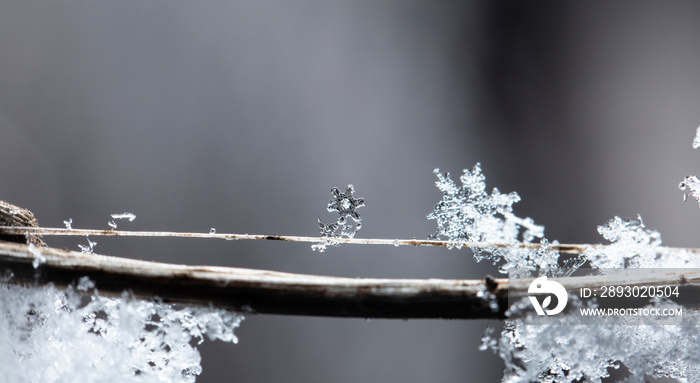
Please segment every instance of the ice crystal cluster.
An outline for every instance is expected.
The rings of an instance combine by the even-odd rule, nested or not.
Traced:
[[[584,325],[565,315],[555,318],[558,322],[551,324],[527,324],[521,320],[508,321],[499,338],[487,330],[480,349],[493,349],[506,363],[503,382],[512,383],[547,382],[600,382],[611,370],[624,367],[624,383],[645,382],[648,377],[681,379],[690,382],[700,382],[700,349],[697,342],[700,337],[700,314],[685,309],[679,325],[653,325],[654,318],[648,318],[644,325],[633,324],[626,317],[609,317],[602,325]],[[454,241],[490,241],[501,236],[513,242],[513,235],[507,224],[512,204],[518,200],[517,195],[509,194],[506,198],[495,189],[491,195],[485,193],[484,179],[477,165],[472,172],[466,171],[462,179],[463,187],[457,188],[447,175],[439,177],[438,186],[445,196],[429,217],[438,220],[438,235],[444,235]],[[636,220],[615,217],[607,223],[598,227],[598,231],[610,244],[589,249],[581,255],[592,268],[699,268],[700,262],[697,255],[689,251],[672,251],[661,247],[661,237],[659,233],[646,227],[640,217]],[[669,300],[655,299],[649,305],[660,309],[681,307]],[[571,296],[568,305],[581,306],[582,302]],[[471,243],[478,260],[483,249]],[[696,198],[697,185],[686,184]],[[693,146],[700,147],[700,128]],[[503,261],[511,262],[513,258],[501,256]],[[508,310],[515,311],[519,309],[517,303]],[[504,230],[501,235],[491,230]]]
[[[508,322],[499,338],[487,333],[483,340],[482,349],[492,348],[506,363],[503,382],[513,383],[540,382],[568,382],[597,381],[608,376],[611,369],[623,367],[629,371],[623,382],[646,382],[646,377],[651,376],[658,378],[685,378],[690,382],[700,382],[700,354],[696,342],[700,337],[700,316],[686,310],[679,325],[653,324],[654,318],[645,318],[645,325],[631,324],[628,317],[611,317],[602,325],[585,325],[568,316],[554,317],[558,322],[546,325],[527,324],[519,320]],[[602,236],[612,242],[609,246],[589,250],[583,254],[594,268],[647,268],[700,267],[700,260],[690,252],[675,252],[671,254],[660,249],[661,239],[658,232],[646,229],[644,222],[616,217],[607,223],[597,227]],[[681,308],[676,303],[665,300],[655,300],[649,305],[659,309],[670,308]],[[569,296],[569,304],[576,310],[583,304],[574,296]],[[516,312],[519,308],[515,305],[509,309]]]
[[[327,211],[332,212],[337,212],[338,216],[335,222],[328,224],[322,223],[320,217],[318,219],[319,231],[321,235],[322,241],[311,246],[314,251],[324,252],[328,246],[339,246],[339,238],[353,238],[361,227],[361,215],[357,212],[357,208],[365,206],[364,198],[355,198],[353,194],[355,190],[353,185],[348,185],[345,192],[341,192],[339,188],[335,187],[331,190],[333,198],[327,205]]]
[[[646,377],[685,379],[690,383],[700,381],[700,353],[697,348],[700,324],[697,316],[685,314],[679,325],[652,324],[653,318],[645,325],[626,324],[617,317],[607,323],[596,325],[584,325],[571,321],[569,317],[563,316],[555,323],[548,325],[525,325],[520,322],[508,322],[499,339],[486,333],[482,349],[493,348],[506,363],[503,382],[599,382],[610,375],[610,371],[623,367],[627,376],[617,382],[647,382]],[[680,308],[674,302],[660,301],[654,304],[659,309],[675,309]],[[569,300],[570,305],[581,306],[580,300]]]
[[[519,195],[514,192],[503,194],[496,187],[489,194],[486,189],[485,178],[481,170],[481,166],[478,162],[471,171],[465,169],[460,179],[462,186],[457,186],[448,173],[442,174],[438,168],[433,171],[439,177],[435,184],[442,193],[442,200],[436,204],[433,211],[427,215],[428,219],[437,221],[437,230],[430,238],[448,238],[451,247],[459,248],[468,244],[474,251],[477,262],[486,259],[496,264],[501,263],[499,271],[506,273],[511,269],[535,269],[555,266],[560,254],[549,249],[547,241],[544,237],[544,226],[536,225],[531,218],[520,218],[513,214],[513,204],[520,201]],[[525,248],[488,246],[491,244],[505,244],[530,243],[539,238],[543,246],[537,250]],[[484,245],[474,246],[476,242]]]
[[[78,246],[83,254],[94,254],[94,247],[97,243],[89,239],[89,236],[85,236],[88,243],[88,245],[83,245],[79,244]]]
[[[108,221],[108,224],[112,230],[116,230],[117,229],[117,225],[116,220],[126,219],[130,222],[134,221],[136,217],[134,214],[125,212],[126,213],[111,214],[111,216],[112,220]]]
[[[693,175],[689,175],[684,178],[684,180],[679,183],[679,189],[684,190],[684,201],[687,201],[688,194],[694,198],[700,203],[700,179]]]
[[[120,298],[101,297],[95,291],[91,297],[80,292],[93,289],[94,285],[88,278],[82,278],[75,288],[59,289],[51,285],[26,287],[9,283],[11,276],[5,276],[0,285],[0,382],[131,382],[136,383],[193,382],[201,372],[200,355],[196,347],[205,338],[236,343],[234,332],[244,317],[232,312],[210,308],[176,307],[162,303],[134,299],[125,294]]]
[[[656,266],[657,250],[661,243],[661,237],[659,232],[647,229],[640,216],[638,221],[614,217],[611,221],[598,227],[598,232],[607,240],[612,243],[605,248],[590,248],[584,254],[593,268],[616,268],[639,267],[652,267]]]
[[[684,201],[687,201],[688,194],[689,195],[696,199],[700,206],[700,180],[697,176],[689,175],[684,178],[684,180],[679,183],[678,187],[684,191]],[[698,127],[696,131],[696,135],[693,141],[692,147],[695,149],[700,148],[700,127]]]

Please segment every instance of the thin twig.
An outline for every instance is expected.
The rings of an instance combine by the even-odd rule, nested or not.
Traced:
[[[133,231],[111,230],[75,229],[32,227],[0,226],[0,233],[13,234],[33,234],[63,236],[115,236],[138,237],[169,237],[221,239],[230,240],[270,240],[296,242],[318,243],[323,242],[324,238],[320,237],[277,235],[266,235],[219,233],[168,232],[164,231]],[[345,244],[380,245],[403,246],[429,246],[448,247],[455,246],[456,242],[441,240],[394,239],[333,238],[339,243]],[[464,247],[501,248],[528,248],[537,249],[542,247],[540,243],[488,243],[463,241],[458,243]],[[599,247],[603,245],[575,244],[549,244],[550,249],[564,253],[577,254],[589,248]]]
[[[136,237],[168,237],[191,238],[202,238],[232,240],[270,240],[296,242],[319,243],[323,242],[324,238],[320,237],[277,235],[238,234],[228,233],[205,233],[183,232],[103,230],[54,228],[34,227],[0,226],[0,233],[21,235],[84,236],[113,236]],[[408,246],[426,246],[453,247],[457,242],[441,240],[395,239],[335,238],[334,241],[343,244]],[[538,249],[543,246],[538,243],[493,243],[460,241],[459,244],[464,247],[475,248],[523,248]],[[547,246],[552,250],[567,254],[579,254],[591,248],[604,248],[609,245],[591,244],[565,244],[551,243]],[[658,246],[657,253],[687,252],[700,253],[699,248],[668,247]]]

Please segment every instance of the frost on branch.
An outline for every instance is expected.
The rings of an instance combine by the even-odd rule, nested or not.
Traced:
[[[338,212],[338,217],[335,223],[323,224],[318,217],[319,229],[323,241],[312,245],[312,250],[322,252],[329,246],[339,246],[338,239],[343,237],[352,238],[356,235],[357,231],[361,229],[361,215],[355,210],[366,205],[363,198],[355,198],[353,194],[355,190],[353,185],[348,185],[345,192],[341,192],[336,186],[331,190],[333,198],[327,205],[328,212]]]
[[[88,298],[72,289],[60,290],[50,285],[28,287],[5,283],[8,278],[0,282],[0,363],[3,367],[0,381],[13,382],[102,382],[106,381],[144,383],[174,382],[178,383],[193,382],[201,372],[200,355],[196,347],[205,338],[237,343],[234,332],[244,317],[235,313],[213,308],[175,307],[162,303],[132,299],[126,295],[121,298],[108,298],[97,295]],[[78,285],[78,290],[89,290],[95,285],[84,277]]]
[[[559,254],[548,249],[543,226],[536,225],[531,218],[519,218],[512,213],[512,205],[521,199],[515,191],[504,195],[495,187],[490,194],[486,190],[485,177],[481,171],[481,167],[478,162],[471,171],[466,169],[460,178],[462,186],[458,187],[448,173],[442,174],[438,168],[433,171],[438,177],[436,185],[443,195],[442,200],[436,204],[433,211],[426,218],[437,221],[437,230],[430,238],[448,238],[452,247],[460,248],[467,243],[485,243],[484,247],[478,246],[473,248],[477,262],[487,258],[495,264],[503,262],[499,270],[505,274],[511,269],[535,269],[556,266]],[[539,250],[516,248],[501,248],[485,246],[489,244],[504,244],[531,243],[538,237],[544,246]]]

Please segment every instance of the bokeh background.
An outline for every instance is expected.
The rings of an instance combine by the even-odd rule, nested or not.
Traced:
[[[616,215],[633,218],[640,213],[648,226],[661,231],[665,245],[700,246],[700,212],[693,200],[685,204],[676,184],[689,174],[700,174],[700,152],[693,152],[691,142],[700,119],[700,3],[636,1],[538,2],[508,1],[276,1],[188,1],[0,0],[0,198],[33,210],[42,226],[59,227],[70,217],[75,228],[108,228],[109,213],[133,212],[138,217],[133,223],[119,222],[122,229],[247,233],[317,235],[317,218],[332,220],[326,209],[332,187],[355,184],[357,196],[366,198],[360,237],[423,238],[435,231],[435,223],[424,218],[440,198],[432,172],[436,166],[455,175],[481,161],[489,186],[522,195],[515,212],[546,226],[547,237],[564,242],[600,242],[595,227]],[[387,320],[336,319],[258,315],[248,317],[239,330],[239,345],[206,342],[201,349],[204,371],[198,381],[315,382],[428,382],[499,381],[504,366],[494,354],[477,351],[487,321]],[[497,272],[492,265],[476,264],[468,250],[346,246],[315,254],[307,244],[204,240],[94,238],[98,253],[178,263],[234,266],[349,277],[430,278],[479,278]],[[53,238],[48,244],[75,249],[85,238]]]

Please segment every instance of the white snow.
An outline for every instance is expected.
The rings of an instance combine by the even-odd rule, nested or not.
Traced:
[[[458,187],[448,173],[442,174],[438,168],[433,171],[439,177],[435,184],[442,193],[442,200],[436,204],[433,211],[426,217],[430,220],[436,220],[438,228],[431,238],[447,238],[450,242],[450,248],[455,247],[460,248],[467,242],[484,244],[485,245],[472,247],[477,261],[488,259],[495,264],[500,263],[499,271],[506,273],[512,269],[521,269],[532,270],[555,266],[559,256],[557,252],[548,250],[548,243],[544,238],[544,226],[536,225],[531,218],[520,218],[513,214],[513,205],[521,200],[515,191],[504,195],[495,187],[490,194],[486,190],[485,177],[481,170],[481,166],[478,162],[471,171],[464,169],[463,174],[460,178],[462,186]],[[488,244],[507,244],[530,243],[539,239],[544,246],[539,250],[520,248],[505,248],[489,247]]]
[[[232,312],[212,308],[190,307],[177,308],[161,303],[134,299],[125,294],[120,298],[108,298],[95,295],[89,297],[72,289],[63,290],[52,286],[23,286],[6,283],[12,279],[8,274],[0,283],[0,382],[112,382],[157,383],[163,382],[185,383],[194,382],[197,375],[201,373],[200,355],[196,347],[205,337],[234,343],[238,340],[233,333],[244,317]],[[78,285],[78,290],[89,290],[95,286],[88,278],[82,278]]]

